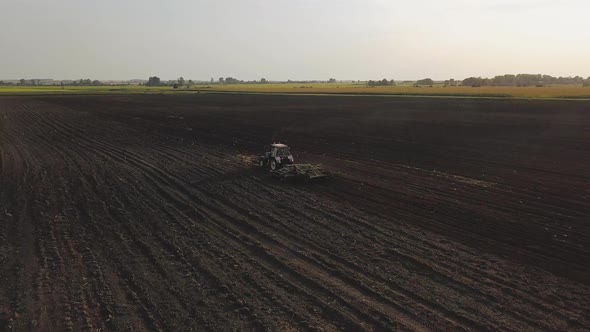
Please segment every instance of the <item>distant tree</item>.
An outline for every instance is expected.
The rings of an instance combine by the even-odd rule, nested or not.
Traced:
[[[535,85],[540,81],[542,80],[542,75],[524,74],[519,74],[517,75],[516,76],[516,86],[523,87],[529,86],[531,85]]]
[[[542,78],[542,83],[546,85],[553,84],[554,84],[556,78],[549,75],[543,75]]]
[[[155,76],[151,77],[149,77],[148,82],[147,81],[146,86],[159,86],[161,83],[161,81],[159,77]]]
[[[426,85],[431,86],[435,83],[434,82],[433,80],[429,78],[425,78],[425,79],[418,80],[416,83],[416,85]]]
[[[336,83],[336,79],[334,78],[330,78],[328,81],[328,83]]]
[[[25,85],[26,84],[26,80],[24,79],[20,79],[19,82],[20,85]]]
[[[506,74],[507,75],[503,75],[495,76],[495,77],[491,79],[491,85],[496,86],[516,86],[517,84],[517,77],[516,75]]]
[[[589,77],[583,82],[583,86],[586,87],[590,87],[590,77]]]
[[[183,77],[179,77],[177,81],[178,81],[178,85],[183,86],[185,82],[185,79]]]
[[[95,81],[92,81],[92,85],[97,86],[101,85],[100,81],[96,80],[93,80]]]
[[[78,86],[87,86],[94,85],[92,80],[88,79],[81,79],[77,81],[75,81],[71,84]]]
[[[243,81],[237,79],[232,77],[229,77],[225,78],[225,84],[236,84],[243,83]]]
[[[225,82],[224,78],[222,77],[219,78],[219,83],[222,84],[226,83]]]
[[[370,87],[380,86],[384,86],[395,85],[395,83],[393,80],[389,81],[385,78],[379,81],[369,80],[366,84]]]
[[[193,81],[189,79],[188,84],[190,86],[191,86],[195,83]]]
[[[456,83],[455,79],[451,78],[452,79],[446,80],[444,81],[444,85],[445,87],[450,86],[455,86],[457,85],[457,81]]]
[[[180,86],[176,83],[174,83],[173,86],[174,89],[178,89],[178,86]]]
[[[467,78],[462,81],[462,85],[464,86],[479,87],[483,85],[483,79],[480,77],[470,77],[468,78]]]
[[[260,80],[260,84],[267,84],[268,82],[266,78],[261,78]]]

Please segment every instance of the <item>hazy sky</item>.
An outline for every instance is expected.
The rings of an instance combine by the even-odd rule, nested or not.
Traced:
[[[413,79],[431,77],[435,79],[460,78],[475,75],[490,76],[507,73],[541,73],[559,76],[577,75],[590,76],[590,0],[402,0],[176,0],[172,1],[156,0],[0,0],[0,78],[127,79],[157,75],[164,79],[173,79],[180,76],[193,79],[206,79],[230,76],[245,79],[285,80],[290,79]]]

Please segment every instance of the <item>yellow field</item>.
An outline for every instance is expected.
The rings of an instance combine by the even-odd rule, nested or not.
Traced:
[[[266,85],[213,85],[206,90],[214,91],[245,92],[285,93],[354,94],[415,95],[450,96],[514,97],[521,98],[590,98],[590,87],[570,86],[528,87],[481,87],[477,88],[469,87],[446,87],[442,86],[426,87],[402,86],[368,87],[364,85],[340,84],[268,84]]]
[[[524,87],[446,87],[440,86],[426,87],[402,86],[369,87],[361,84],[262,84],[258,85],[252,84],[220,85],[194,85],[189,88],[184,87],[177,89],[170,87],[122,86],[75,87],[43,86],[22,87],[18,86],[6,86],[0,87],[0,94],[85,94],[168,93],[226,92],[238,93],[323,94],[372,95],[406,95],[480,97],[531,98],[565,98],[590,99],[590,87],[572,86]]]

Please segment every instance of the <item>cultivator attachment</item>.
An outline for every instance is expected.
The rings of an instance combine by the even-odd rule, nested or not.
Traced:
[[[271,171],[271,175],[282,180],[280,181],[298,180],[302,181],[307,182],[314,180],[324,179],[329,177],[330,173],[324,169],[319,165],[304,164],[292,164],[281,167],[280,169]]]

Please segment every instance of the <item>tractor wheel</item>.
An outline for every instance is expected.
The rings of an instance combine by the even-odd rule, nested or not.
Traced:
[[[270,162],[270,169],[272,170],[276,170],[277,168],[277,163],[275,159],[271,159]]]

